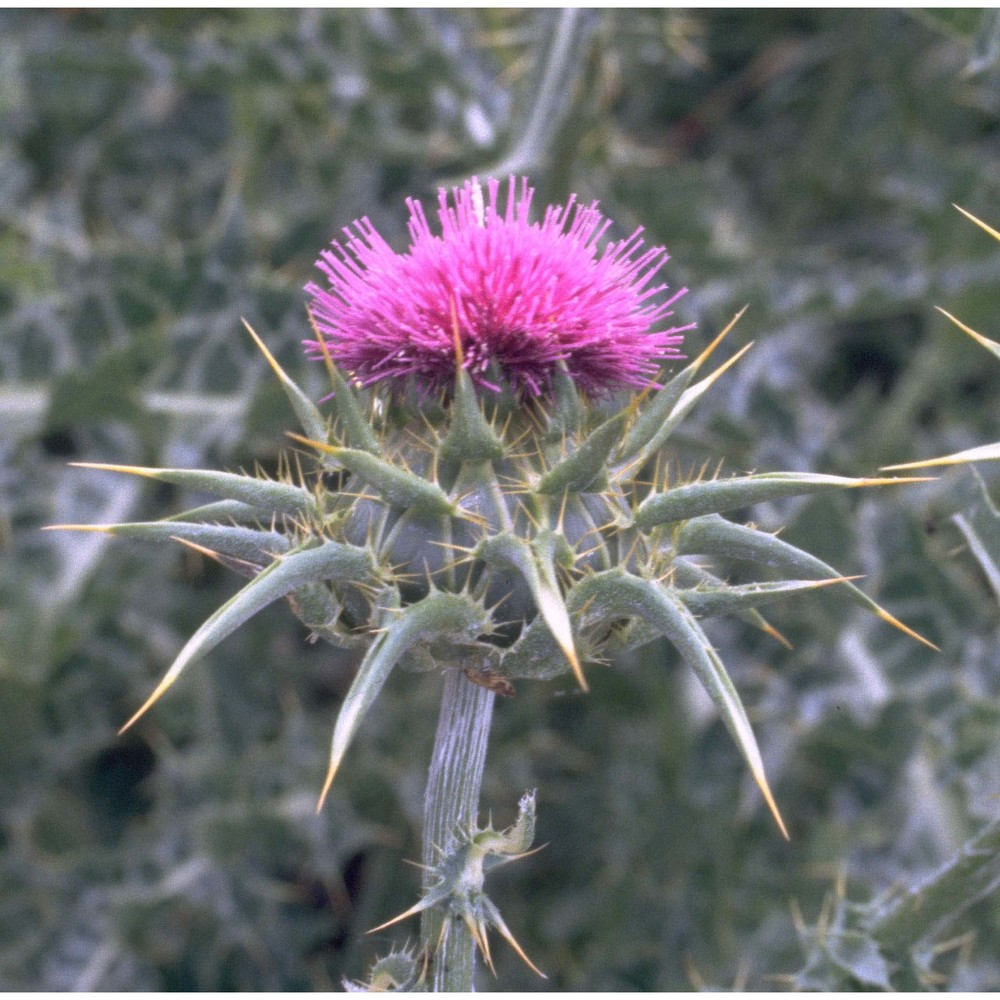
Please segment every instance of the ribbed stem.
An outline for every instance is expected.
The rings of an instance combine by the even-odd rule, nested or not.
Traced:
[[[431,867],[439,858],[441,850],[448,851],[458,829],[469,829],[477,820],[479,798],[495,695],[488,689],[472,683],[458,670],[448,670],[445,676],[439,719],[425,796],[423,854],[426,891]],[[438,951],[444,914],[437,908],[424,912],[421,929],[422,943],[432,957],[432,991],[437,992],[468,992],[474,990],[475,946],[464,920],[454,921]]]

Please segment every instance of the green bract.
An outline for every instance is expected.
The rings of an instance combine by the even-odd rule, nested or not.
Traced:
[[[904,481],[780,473],[668,484],[661,450],[673,429],[729,365],[695,380],[727,328],[705,352],[663,384],[650,388],[609,417],[590,407],[564,372],[555,377],[551,395],[532,400],[476,387],[458,362],[453,388],[446,399],[424,399],[419,406],[360,392],[334,370],[331,419],[325,418],[257,340],[285,390],[305,435],[292,437],[312,455],[313,470],[278,482],[225,472],[105,466],[101,468],[159,479],[213,494],[217,501],[162,522],[88,528],[131,537],[174,538],[214,555],[250,581],[209,618],[181,651],[157,688],[127,725],[141,717],[189,665],[267,604],[284,597],[313,634],[337,646],[363,648],[363,660],[336,721],[324,796],[365,714],[397,664],[413,670],[462,670],[470,679],[509,693],[518,679],[545,679],[570,671],[586,689],[585,668],[664,636],[704,684],[784,833],[749,722],[738,693],[698,619],[730,612],[772,632],[757,607],[806,588],[838,582],[887,621],[900,624],[826,564],[769,534],[725,520],[720,513],[789,496]],[[717,554],[776,569],[788,578],[731,586],[700,564],[698,558]]]

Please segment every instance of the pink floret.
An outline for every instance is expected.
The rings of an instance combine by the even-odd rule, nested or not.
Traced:
[[[408,199],[410,247],[396,254],[365,217],[346,230],[346,242],[334,242],[317,263],[328,279],[328,288],[309,283],[311,316],[334,361],[364,386],[392,379],[395,389],[413,381],[426,391],[454,384],[457,330],[464,366],[478,385],[495,389],[494,372],[520,394],[545,395],[560,361],[582,392],[592,396],[627,387],[642,388],[654,380],[661,362],[678,357],[682,334],[694,325],[657,330],[685,289],[666,297],[666,285],[653,282],[668,257],[663,246],[644,249],[640,229],[623,241],[601,243],[610,224],[593,205],[583,206],[572,196],[565,206],[549,206],[541,222],[529,221],[533,189],[511,176],[501,210],[499,181],[488,180],[485,193],[475,177],[461,188],[439,193],[439,236],[432,232],[420,201]],[[305,344],[311,356],[321,356],[320,344],[313,340]]]

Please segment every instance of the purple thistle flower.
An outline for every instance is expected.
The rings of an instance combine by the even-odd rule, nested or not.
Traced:
[[[397,387],[412,379],[425,391],[453,383],[458,331],[464,366],[477,384],[497,391],[500,387],[489,380],[496,372],[520,394],[539,396],[549,391],[555,368],[561,361],[581,391],[593,397],[618,388],[649,386],[663,360],[677,358],[683,332],[695,324],[656,331],[650,329],[668,317],[685,288],[664,299],[665,284],[651,284],[668,255],[663,247],[643,248],[640,228],[625,240],[599,245],[611,223],[592,205],[583,207],[573,195],[565,206],[548,206],[540,223],[528,219],[534,189],[511,176],[501,212],[499,182],[490,178],[484,191],[476,177],[450,192],[439,191],[440,236],[433,233],[420,201],[408,199],[410,244],[406,253],[396,254],[365,217],[345,229],[346,243],[333,242],[316,263],[328,278],[329,288],[309,283],[311,316],[333,359],[364,386],[390,379]],[[322,356],[319,342],[307,341],[310,356]]]

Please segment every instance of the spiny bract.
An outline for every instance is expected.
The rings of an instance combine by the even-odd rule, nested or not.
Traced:
[[[564,337],[560,351],[529,375],[485,347],[507,344],[494,328],[469,326],[470,304],[458,288],[436,319],[431,386],[405,393],[398,384],[362,389],[358,381],[379,382],[376,368],[341,373],[329,354],[338,326],[336,294],[324,300],[326,330],[317,332],[316,349],[325,354],[333,385],[331,417],[325,418],[250,330],[280,380],[304,431],[294,438],[313,460],[312,471],[274,481],[213,471],[103,466],[214,494],[218,501],[162,522],[89,528],[127,536],[179,539],[215,556],[251,581],[198,629],[129,726],[148,710],[191,661],[203,655],[260,609],[283,596],[314,635],[339,647],[362,647],[364,657],[336,720],[324,796],[362,719],[396,665],[417,671],[463,670],[470,679],[507,694],[519,679],[551,678],[570,670],[585,689],[584,664],[609,663],[621,653],[665,636],[706,687],[784,833],[744,707],[698,619],[731,612],[773,633],[756,608],[791,593],[837,581],[888,622],[900,624],[829,566],[765,532],[726,521],[721,513],[760,502],[827,490],[903,481],[852,479],[803,473],[762,474],[670,484],[662,449],[676,426],[741,352],[700,381],[697,375],[731,326],[677,374],[647,387],[616,411],[593,404],[589,390],[609,387],[572,376],[582,363],[570,348],[601,340],[597,328]],[[607,340],[610,386],[633,380],[646,369],[624,367],[623,352],[667,312],[644,304],[643,286],[660,255],[629,261],[635,238],[621,252],[595,253],[594,218],[586,215],[583,235],[570,226],[595,268],[610,260],[644,316],[628,337]],[[731,587],[703,566],[712,555],[768,564],[789,578]],[[365,269],[343,257],[340,299],[356,294]],[[462,225],[502,228],[492,184],[490,207],[471,214]],[[653,352],[637,353],[644,366],[677,343],[675,330],[660,335]],[[442,384],[439,327],[448,323],[447,385]],[[400,326],[392,358],[411,364],[407,377],[421,374],[400,345]],[[564,239],[565,213],[548,224],[551,239]],[[469,365],[469,350],[478,350],[486,366]],[[381,249],[378,266],[388,272],[395,266]],[[424,226],[414,238],[433,240]]]

